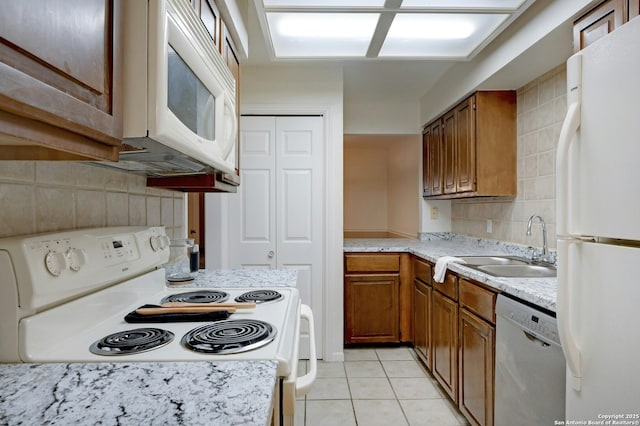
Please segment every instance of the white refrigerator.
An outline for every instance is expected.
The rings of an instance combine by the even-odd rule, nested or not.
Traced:
[[[557,314],[560,338],[567,363],[566,420],[581,421],[601,421],[605,424],[640,424],[640,18],[636,18],[573,56],[567,61],[567,115],[560,134],[556,161],[557,183],[558,285]]]

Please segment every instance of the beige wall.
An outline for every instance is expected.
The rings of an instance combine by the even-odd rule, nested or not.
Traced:
[[[165,225],[170,237],[184,237],[185,206],[184,195],[178,192],[145,187],[146,178],[81,163],[65,162],[0,161],[0,237],[91,227],[131,225]]]
[[[542,247],[542,234],[540,225],[536,224],[531,237],[525,236],[527,219],[533,214],[540,214],[547,224],[550,247],[555,247],[555,155],[559,133],[566,110],[566,67],[561,65],[524,86],[517,91],[517,143],[518,161],[517,166],[518,196],[513,200],[461,200],[452,202],[452,232],[474,236],[511,242],[538,247]],[[488,218],[493,221],[493,233],[489,234],[486,230]]]
[[[344,146],[344,231],[376,231],[391,232],[411,237],[416,237],[418,230],[419,163],[421,148],[419,135],[345,135]]]

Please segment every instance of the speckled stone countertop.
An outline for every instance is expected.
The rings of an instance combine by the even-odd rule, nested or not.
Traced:
[[[446,233],[424,234],[421,239],[344,239],[344,252],[407,252],[434,263],[442,256],[510,255],[515,256],[528,257],[528,251],[527,247],[495,241],[475,238]],[[554,312],[556,311],[557,278],[511,278],[495,277],[470,268],[460,264],[455,263],[449,265],[448,269],[466,277],[482,283]]]
[[[257,287],[296,287],[297,283],[297,270],[265,270],[243,269],[217,270],[212,270],[202,269],[197,272],[194,277],[194,281],[186,284],[176,285],[169,285],[170,287],[199,288],[234,288]]]
[[[28,364],[0,364],[0,424],[5,425],[171,425],[269,425],[274,385],[275,386],[277,361],[225,361],[218,362],[118,363]]]
[[[277,371],[277,361],[268,361],[249,361],[128,363],[0,364],[0,425],[39,425],[43,424],[72,425],[257,425],[269,425]],[[168,287],[190,288],[199,287],[241,288],[248,287],[296,287],[297,272],[293,270],[201,270],[196,273],[194,281],[184,285]]]

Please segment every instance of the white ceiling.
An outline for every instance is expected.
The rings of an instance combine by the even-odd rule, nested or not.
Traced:
[[[372,102],[418,103],[426,94],[436,87],[436,83],[449,71],[461,62],[449,60],[396,60],[366,59],[350,60],[328,59],[302,59],[274,60],[270,56],[258,18],[254,0],[247,0],[248,57],[242,64],[251,65],[323,64],[330,63],[342,65],[344,78],[343,83],[345,105]],[[479,87],[483,89],[513,89],[517,88],[566,59],[569,54],[571,31],[570,27],[562,27],[551,33],[535,48],[531,49]],[[541,5],[558,0],[537,0]]]
[[[298,60],[278,61],[277,64],[324,63],[330,62],[342,64],[344,72],[344,94],[345,102],[354,103],[360,103],[383,99],[394,102],[417,102],[455,62],[443,60],[347,60],[308,59],[310,60]],[[263,33],[259,23],[253,1],[248,1],[248,22],[249,44],[247,65],[266,65],[274,63],[269,56]]]

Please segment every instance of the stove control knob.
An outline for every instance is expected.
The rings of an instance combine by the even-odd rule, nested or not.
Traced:
[[[163,235],[159,237],[161,242],[160,245],[162,250],[170,246],[171,242],[169,237],[167,235]]]
[[[87,258],[85,250],[81,249],[69,248],[66,254],[69,264],[70,269],[77,272],[82,268],[82,266],[86,264]]]
[[[155,252],[161,249],[160,243],[160,238],[156,236],[152,236],[150,239],[150,244],[153,251]]]
[[[68,260],[65,254],[53,251],[49,251],[45,257],[45,265],[49,273],[56,277],[60,275],[62,271],[68,268]]]

